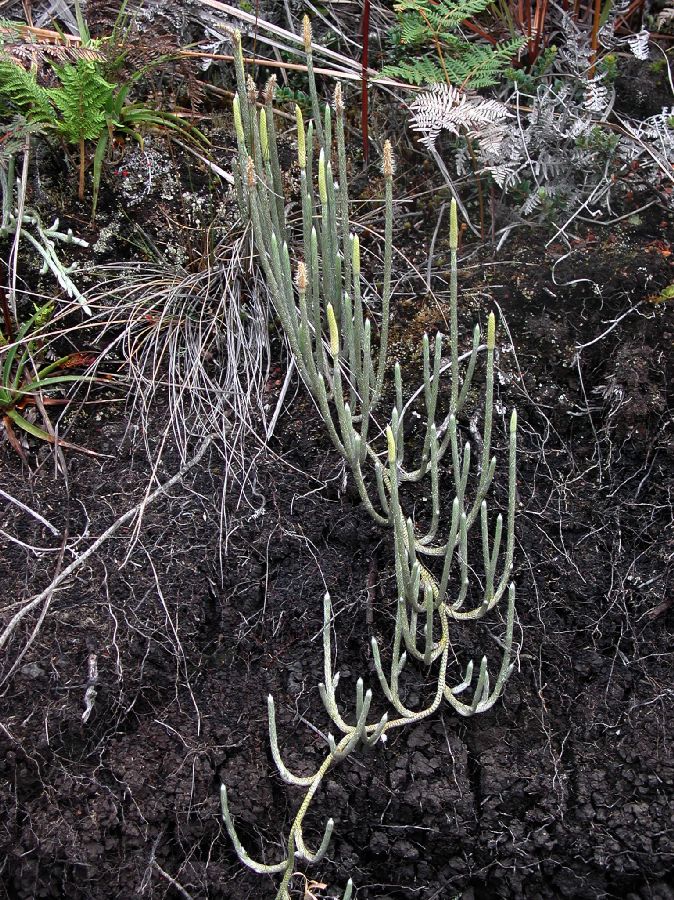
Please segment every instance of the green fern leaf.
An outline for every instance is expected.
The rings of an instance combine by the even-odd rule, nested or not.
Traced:
[[[491,0],[399,0],[395,6],[398,17],[397,40],[398,46],[415,46],[423,51],[420,59],[404,59],[385,67],[382,73],[419,85],[430,84],[445,81],[461,87],[477,89],[492,86],[505,78],[504,70],[511,64],[523,42],[523,38],[516,38],[495,46],[476,40],[467,40],[460,30],[461,23],[484,12],[491,4]],[[428,52],[430,44],[435,46],[438,57]]]
[[[462,22],[483,12],[491,5],[491,0],[439,0],[402,0],[394,6],[400,19],[403,43],[413,43],[457,29]]]
[[[59,130],[70,143],[98,138],[106,126],[106,113],[112,101],[114,86],[106,81],[99,73],[93,63],[79,59],[76,65],[55,66],[55,70],[62,86],[50,90],[51,99],[61,114]]]
[[[21,31],[21,24],[20,22],[7,19],[0,17],[0,49],[4,43],[20,39]]]
[[[486,10],[491,4],[490,0],[461,0],[457,3],[450,0],[441,0],[439,4],[429,3],[425,4],[433,10],[434,19],[440,28],[455,29],[465,20],[477,16]]]
[[[420,17],[413,15],[405,15],[400,18],[399,25],[400,32],[399,41],[401,45],[416,45],[424,43],[429,40],[429,30],[427,25]]]
[[[28,72],[18,63],[5,58],[0,58],[0,98],[5,101],[10,108],[23,114],[30,123],[54,124],[56,118],[48,90],[39,85],[33,72]]]
[[[446,80],[443,71],[430,57],[420,57],[420,58],[408,61],[404,61],[396,65],[386,65],[381,72],[381,76],[395,78],[417,85],[424,85],[438,83]]]
[[[466,88],[478,89],[491,86],[503,79],[506,68],[511,64],[523,42],[519,37],[501,44],[496,47],[472,44],[464,52],[454,57],[445,57],[445,66],[451,83]]]

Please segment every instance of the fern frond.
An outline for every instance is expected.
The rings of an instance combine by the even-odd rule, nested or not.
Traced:
[[[644,61],[649,59],[649,48],[650,34],[648,30],[643,27],[640,32],[627,38],[627,42],[630,49],[634,56],[638,59]]]
[[[411,60],[402,62],[396,65],[386,65],[381,72],[381,76],[396,78],[417,85],[429,85],[445,81],[444,71],[430,57],[426,56]]]
[[[503,155],[503,147],[510,130],[510,126],[506,124],[495,123],[483,128],[476,137],[478,138],[480,154],[484,159],[496,159]]]
[[[0,97],[6,101],[10,107],[23,114],[32,122],[52,124],[56,119],[53,107],[50,101],[50,92],[38,84],[34,73],[27,71],[18,63],[0,55]]]
[[[457,136],[463,132],[479,137],[481,133],[488,131],[512,115],[504,104],[492,99],[485,99],[477,95],[469,94],[454,87],[442,84],[435,86],[418,97],[411,106],[412,115],[411,126],[414,130],[422,132],[421,142],[432,148],[441,130],[446,130]]]
[[[583,107],[590,112],[601,113],[605,110],[608,105],[608,90],[602,82],[602,75],[594,78],[588,79],[585,90]]]
[[[429,31],[427,23],[417,16],[405,15],[400,18],[399,23],[399,43],[406,46],[423,44],[427,43],[429,39]]]
[[[93,64],[85,60],[79,60],[75,65],[55,66],[55,70],[61,83],[61,87],[50,90],[51,99],[61,114],[59,129],[66,139],[71,142],[98,138],[106,126],[106,110],[112,99],[114,87],[101,76]]]
[[[492,5],[491,0],[459,0],[459,2],[453,2],[453,0],[440,0],[436,8],[436,14],[442,22],[444,27],[455,29],[465,20],[476,16],[482,13]]]
[[[505,69],[512,64],[524,42],[522,38],[514,38],[495,47],[473,44],[469,45],[469,52],[465,51],[458,57],[445,57],[445,65],[451,83],[467,88],[478,89],[491,86],[498,83],[502,79]]]
[[[444,30],[454,30],[465,20],[480,14],[491,5],[491,0],[438,0],[402,0],[394,6],[400,16],[412,21],[416,18],[420,19],[425,25],[428,35],[428,25],[438,33]]]
[[[513,164],[503,163],[498,165],[485,167],[481,172],[491,175],[494,181],[503,191],[507,192],[512,186],[518,182],[518,169]]]
[[[13,40],[18,39],[21,32],[21,23],[0,17],[0,45],[7,39]]]
[[[541,188],[538,188],[529,194],[520,208],[521,215],[526,217],[530,215],[539,208],[546,194],[545,190]]]
[[[65,63],[70,62],[75,63],[79,60],[84,60],[90,62],[102,62],[106,57],[98,50],[91,47],[83,47],[76,45],[63,45],[44,41],[36,42],[22,42],[4,43],[1,51],[9,57],[18,61],[23,64],[29,65],[34,62],[41,64],[48,62]]]
[[[654,153],[662,158],[665,163],[671,165],[674,161],[674,107],[669,108],[663,107],[662,112],[639,122],[631,122],[625,118],[622,122],[624,129],[636,140],[650,143]],[[632,149],[629,144],[625,147],[621,147],[627,158],[635,158]]]

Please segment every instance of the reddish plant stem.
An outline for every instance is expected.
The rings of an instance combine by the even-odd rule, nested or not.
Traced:
[[[470,20],[464,20],[461,24],[470,31],[476,34],[494,46],[498,45],[498,40],[492,35],[491,35],[480,26]]]
[[[536,10],[534,24],[534,37],[533,58],[530,62],[535,61],[544,45],[544,27],[547,15],[548,0],[537,0]]]
[[[590,78],[594,77],[596,65],[598,49],[598,34],[601,16],[601,0],[594,0],[594,8],[592,30],[591,40],[592,58],[592,63],[589,72],[589,76]]]
[[[80,157],[79,172],[78,199],[83,202],[85,194],[85,143],[84,138],[80,138],[79,145],[79,153]]]

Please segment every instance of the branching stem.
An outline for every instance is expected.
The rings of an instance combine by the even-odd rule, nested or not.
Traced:
[[[273,109],[266,106],[266,127],[258,127],[254,103],[244,115],[245,94],[235,100],[238,146],[236,181],[244,189],[242,207],[248,208],[258,256],[297,368],[318,409],[334,447],[349,466],[363,504],[375,521],[389,530],[393,542],[398,603],[387,673],[377,640],[371,642],[377,681],[394,714],[369,720],[372,694],[358,678],[352,715],[341,712],[337,700],[339,673],[332,673],[332,603],[326,593],[323,611],[324,682],[318,686],[324,707],[339,737],[328,736],[328,750],[314,775],[296,776],[284,764],[278,741],[274,700],[268,697],[269,727],[272,756],[283,780],[306,790],[290,827],[283,860],[270,866],[254,861],[241,845],[229,810],[226,786],[221,789],[224,822],[241,862],[262,874],[282,874],[276,900],[290,900],[289,888],[297,861],[319,862],[327,850],[334,823],[329,818],[317,851],[307,849],[302,831],[305,816],[329,770],[360,747],[386,740],[387,733],[431,717],[445,700],[461,717],[484,712],[496,703],[511,672],[515,595],[512,579],[516,496],[516,413],[510,419],[507,517],[498,516],[492,528],[486,498],[494,478],[496,462],[491,453],[494,394],[495,317],[489,315],[485,347],[476,326],[470,354],[459,355],[457,278],[458,226],[456,201],[451,202],[449,243],[451,256],[448,413],[439,428],[435,422],[441,397],[442,335],[435,337],[432,359],[428,337],[423,344],[423,385],[413,397],[422,393],[427,419],[419,466],[405,469],[405,419],[408,414],[400,366],[394,369],[394,402],[389,425],[384,429],[374,419],[382,395],[387,362],[393,237],[392,220],[393,159],[389,142],[384,148],[384,268],[382,284],[382,314],[378,351],[371,349],[371,323],[364,317],[360,291],[360,239],[349,232],[341,89],[336,92],[337,182],[331,173],[331,115],[328,108],[321,122],[313,73],[309,64],[309,82],[318,144],[317,197],[312,190],[311,124],[306,132],[301,112],[297,112],[299,168],[301,172],[303,252],[293,287],[287,226],[278,204],[277,155],[267,147],[273,133]],[[508,595],[500,668],[491,683],[486,656],[481,659],[471,698],[463,702],[458,696],[473,685],[474,661],[470,661],[458,683],[448,680],[451,623],[479,620],[498,605],[507,589]],[[469,501],[471,446],[462,439],[458,423],[469,394],[480,349],[486,350],[484,410],[474,497]],[[415,709],[408,706],[400,681],[408,658],[435,670],[434,689],[428,702]],[[430,480],[431,524],[421,533],[402,507],[401,484],[419,482],[428,475]],[[480,599],[469,607],[469,531],[479,520],[483,575]],[[442,520],[440,464],[446,453],[450,458],[455,493],[447,537],[437,540]],[[367,461],[375,475],[374,491],[362,469]],[[310,64],[311,30],[305,22],[305,46]],[[433,574],[434,559],[443,560],[440,574]]]

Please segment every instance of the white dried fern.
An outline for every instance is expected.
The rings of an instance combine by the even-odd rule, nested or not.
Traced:
[[[519,178],[519,168],[510,164],[505,163],[501,163],[496,165],[486,167],[481,171],[489,174],[497,185],[505,192],[506,192],[518,182]]]
[[[583,105],[586,110],[595,113],[601,113],[605,112],[609,104],[609,95],[608,90],[603,83],[603,74],[587,80],[585,89]]]
[[[660,113],[638,122],[631,122],[627,120],[621,120],[622,125],[632,138],[638,141],[650,144],[656,152],[659,152],[668,163],[674,163],[674,128],[671,123],[674,119],[674,107],[664,107]]]
[[[544,189],[535,189],[526,199],[520,208],[520,214],[526,217],[529,216],[540,207],[542,200],[545,195]]]
[[[606,119],[613,111],[615,91],[598,62],[603,53],[625,47],[639,60],[648,59],[650,34],[645,29],[627,38],[617,36],[616,27],[630,0],[615,0],[599,33],[599,60],[590,27],[556,7],[554,14],[561,39],[551,74],[522,95],[517,84],[508,105],[440,84],[420,95],[412,105],[411,127],[420,134],[420,141],[433,151],[439,134],[445,130],[458,139],[454,149],[456,170],[459,176],[475,173],[489,175],[505,196],[515,190],[524,191],[517,210],[522,217],[551,215],[551,209],[575,207],[592,211],[604,205],[609,211],[614,182],[609,179],[612,161],[631,162],[639,158],[646,178],[657,186],[665,177],[673,181],[672,168],[674,161],[674,110],[667,110],[642,122],[621,122],[625,130],[620,138],[606,128]],[[460,138],[471,138],[472,147]],[[517,110],[515,124],[510,110]],[[621,191],[619,180],[614,190]]]
[[[626,40],[631,51],[636,58],[644,61],[649,59],[649,50],[650,32],[643,27],[639,33],[631,36]]]
[[[411,106],[412,116],[410,121],[412,129],[421,133],[420,141],[430,149],[434,148],[436,140],[443,129],[456,136],[463,134],[489,141],[492,145],[499,146],[501,141],[499,125],[511,115],[504,103],[462,91],[455,87],[443,84],[434,86],[420,95]]]

